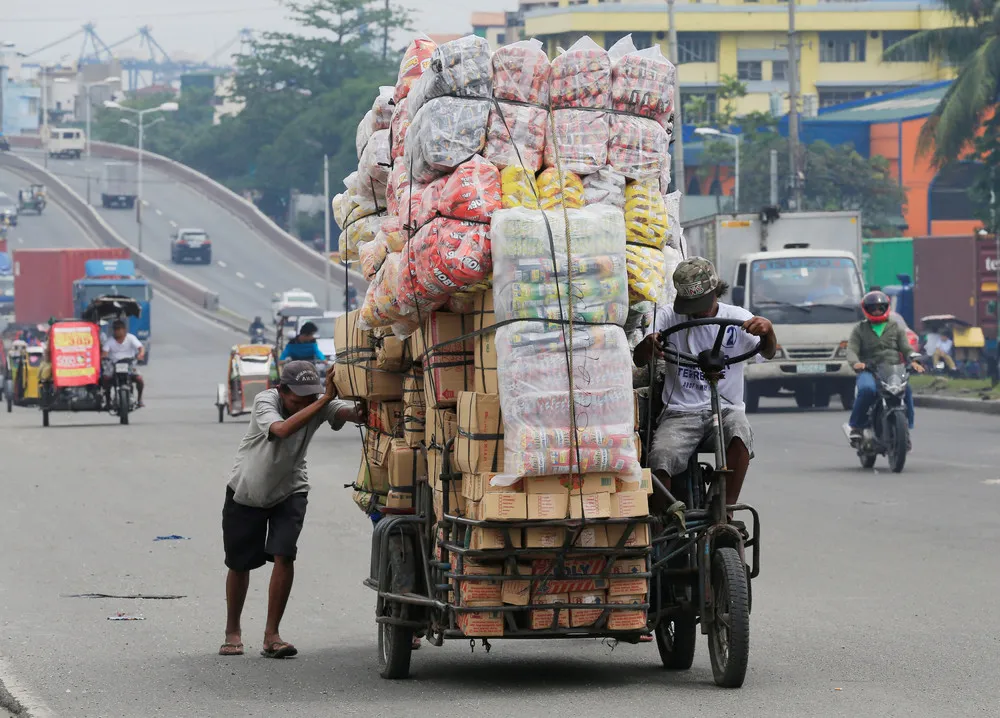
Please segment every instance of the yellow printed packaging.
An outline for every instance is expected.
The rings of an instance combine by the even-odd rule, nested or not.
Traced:
[[[568,209],[582,209],[584,205],[585,190],[580,176],[568,171],[564,171],[560,180],[560,173],[554,168],[547,168],[538,177],[538,204],[541,209],[552,209],[564,205]]]
[[[645,301],[662,302],[665,285],[666,263],[663,251],[652,247],[631,245],[626,247],[626,268],[628,277],[629,293],[630,302],[635,303]]]
[[[501,170],[502,207],[506,209],[518,207],[524,207],[528,209],[538,209],[537,192],[534,175],[519,165],[511,165]]]
[[[665,245],[668,235],[668,218],[664,199],[656,185],[640,182],[629,182],[625,191],[626,202],[625,209],[626,231],[626,241],[630,244],[638,244],[660,249]]]

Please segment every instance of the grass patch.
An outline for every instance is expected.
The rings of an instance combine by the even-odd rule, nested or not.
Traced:
[[[1000,386],[993,388],[989,379],[982,380],[976,379],[953,378],[941,376],[932,376],[926,375],[911,375],[910,384],[914,393],[920,395],[935,395],[977,398],[1000,399]]]

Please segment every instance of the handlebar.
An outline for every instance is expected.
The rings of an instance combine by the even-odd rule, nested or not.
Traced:
[[[749,360],[761,352],[763,340],[758,340],[757,344],[752,350],[732,358],[721,355],[722,343],[726,327],[742,327],[746,320],[711,317],[685,321],[659,332],[657,336],[659,342],[664,345],[664,360],[679,366],[698,368],[707,373],[718,372],[733,365]],[[701,352],[697,356],[675,349],[666,347],[668,337],[680,331],[700,326],[718,326],[719,330],[712,348]]]

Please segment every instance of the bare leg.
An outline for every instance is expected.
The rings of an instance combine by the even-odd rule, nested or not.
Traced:
[[[267,616],[264,637],[265,648],[276,642],[280,642],[279,625],[284,613],[289,598],[294,576],[294,561],[291,557],[275,556],[269,587]]]
[[[227,576],[226,585],[227,611],[226,642],[237,646],[242,642],[241,635],[241,616],[249,586],[250,572],[238,572],[230,569]]]
[[[137,403],[141,405],[142,403],[142,397],[144,389],[144,380],[140,377],[136,377],[135,381],[137,389]]]
[[[726,458],[728,467],[731,471],[727,478],[726,491],[726,497],[727,503],[732,504],[737,503],[750,462],[749,450],[739,438],[733,438],[727,447]]]

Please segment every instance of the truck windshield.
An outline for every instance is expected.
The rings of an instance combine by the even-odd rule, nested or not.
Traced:
[[[114,295],[130,297],[141,302],[149,300],[149,290],[148,285],[117,285],[112,282],[106,284],[94,285],[90,284],[82,286],[82,304],[85,306],[95,299],[102,296],[111,294]]]
[[[14,297],[14,277],[11,275],[0,275],[0,297]]]
[[[335,323],[335,318],[329,317],[319,317],[307,319],[317,326],[316,339],[334,339]]]
[[[860,319],[861,286],[856,265],[853,259],[841,257],[795,257],[758,260],[751,263],[750,298],[750,311],[781,324],[851,323]]]

